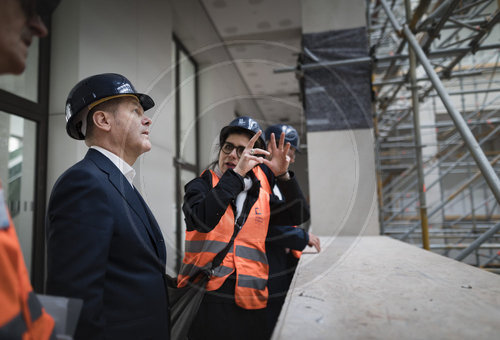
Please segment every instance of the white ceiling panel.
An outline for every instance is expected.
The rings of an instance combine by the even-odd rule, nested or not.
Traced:
[[[303,124],[302,104],[299,100],[299,85],[294,73],[273,73],[277,69],[296,66],[301,40],[301,9],[299,0],[201,0],[214,25],[226,46],[248,88],[265,117],[268,124],[287,122],[291,124]],[[295,126],[298,130],[303,131],[301,127]]]

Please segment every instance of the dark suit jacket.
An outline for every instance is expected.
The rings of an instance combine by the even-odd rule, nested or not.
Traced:
[[[53,188],[49,203],[46,228],[47,236],[47,293],[84,299],[84,303],[74,339],[162,339],[169,339],[169,316],[165,274],[166,253],[165,244],[158,224],[146,204],[115,165],[99,151],[90,149],[84,159],[66,171],[58,180]]]

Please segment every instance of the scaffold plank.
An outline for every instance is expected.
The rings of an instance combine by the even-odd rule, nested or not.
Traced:
[[[323,252],[319,254],[303,254],[273,335],[273,339],[469,339],[497,339],[500,331],[500,276],[433,253],[385,236],[367,236],[363,237],[344,237],[322,238]]]

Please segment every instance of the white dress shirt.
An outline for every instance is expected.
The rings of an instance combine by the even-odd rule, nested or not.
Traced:
[[[120,170],[132,187],[133,187],[133,180],[136,174],[136,170],[132,167],[126,162],[118,156],[115,154],[101,147],[97,146],[91,146],[90,148],[94,149],[100,152],[105,156]]]

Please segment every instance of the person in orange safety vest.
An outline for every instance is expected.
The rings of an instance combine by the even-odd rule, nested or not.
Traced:
[[[46,339],[54,339],[54,320],[45,311],[41,306],[32,288],[13,222],[5,204],[2,186],[0,180],[0,269],[2,277],[0,281],[0,304],[1,308],[0,317],[0,339],[21,339],[25,340]]]
[[[0,339],[44,340],[49,339],[55,339],[54,332],[54,320],[45,311],[41,305],[32,288],[14,225],[6,205],[2,185],[0,180],[0,271],[1,275],[0,284]],[[0,15],[0,74],[21,74],[25,69],[28,49],[33,37],[45,37],[48,32],[46,27],[41,18],[49,15],[58,4],[59,0],[3,0]]]
[[[268,266],[265,247],[266,234],[270,225],[290,225],[299,224],[309,219],[308,206],[292,172],[288,172],[289,161],[286,156],[290,145],[285,143],[282,135],[278,145],[274,142],[271,161],[263,157],[270,154],[265,148],[265,142],[261,136],[262,132],[258,123],[250,117],[238,117],[220,131],[218,160],[203,174],[186,185],[183,209],[187,229],[186,233],[185,254],[178,278],[178,284],[181,288],[200,270],[209,268],[216,255],[234,238],[234,242],[219,267],[214,269],[206,286],[207,290],[189,334],[190,339],[222,338],[259,339],[265,338],[266,318]],[[286,200],[280,200],[263,187],[276,181]]]

